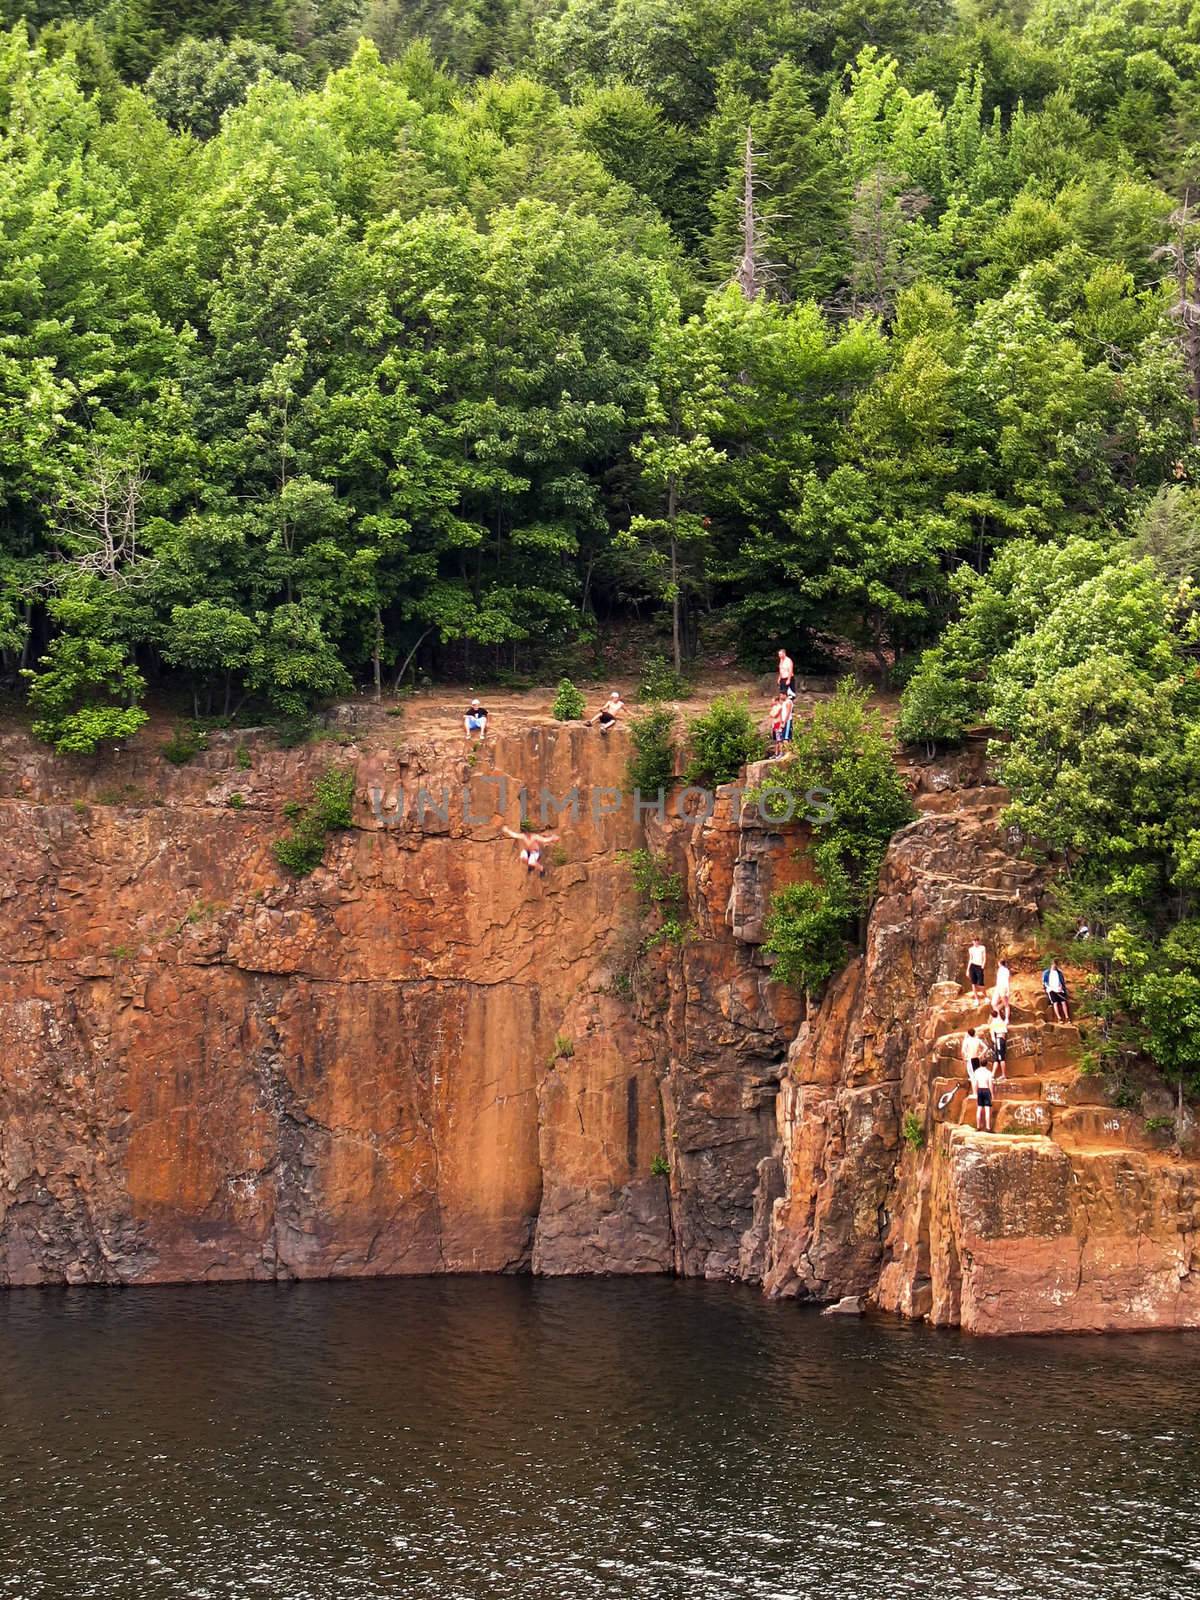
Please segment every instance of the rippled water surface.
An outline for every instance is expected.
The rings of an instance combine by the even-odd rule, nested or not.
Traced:
[[[16,1292],[0,1297],[0,1596],[58,1597],[435,1597],[439,1600],[645,1596],[649,1600],[862,1600],[903,1595],[1104,1597],[1200,1597],[1200,1341],[1193,1337],[981,1342],[903,1325],[824,1319],[744,1290],[661,1281],[559,1282],[478,1279],[125,1291]]]

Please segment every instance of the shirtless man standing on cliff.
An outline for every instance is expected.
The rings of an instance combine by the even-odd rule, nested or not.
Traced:
[[[539,876],[545,876],[545,867],[541,857],[545,846],[558,840],[559,835],[555,833],[540,834],[523,832],[504,826],[501,831],[509,837],[519,842],[521,846],[520,857],[530,874],[537,872]]]
[[[778,665],[778,689],[780,693],[795,699],[795,666],[786,649],[780,648],[777,653]]]
[[[980,1063],[976,1068],[974,1074],[974,1084],[977,1108],[976,1121],[977,1131],[991,1131],[994,1076],[990,1067],[985,1063]]]
[[[997,963],[995,982],[990,997],[992,1012],[1003,1016],[1006,1023],[1010,1020],[1011,986],[1011,971],[1007,963],[1006,956],[1001,954]]]

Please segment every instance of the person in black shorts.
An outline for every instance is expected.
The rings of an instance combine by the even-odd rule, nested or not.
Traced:
[[[969,946],[967,970],[968,980],[972,988],[973,998],[978,999],[983,997],[985,990],[986,946],[978,939]]]
[[[794,699],[795,693],[795,666],[786,649],[781,649],[777,652],[778,666],[778,689],[781,694],[789,695]]]
[[[1044,991],[1051,1008],[1053,1018],[1056,1022],[1069,1023],[1070,1019],[1068,996],[1064,975],[1056,959],[1052,959],[1048,968],[1043,971],[1042,976]]]
[[[974,1086],[977,1106],[976,1119],[977,1130],[991,1132],[994,1078],[990,1066],[981,1062],[974,1072]]]
[[[989,1029],[998,1078],[1004,1080],[1007,1076],[1006,1070],[1008,1021],[1000,1012],[994,1010],[989,1023]]]
[[[625,712],[625,705],[618,691],[612,691],[608,699],[598,713],[587,721],[587,726],[591,726],[594,722],[598,722],[601,734],[607,734],[616,721]]]

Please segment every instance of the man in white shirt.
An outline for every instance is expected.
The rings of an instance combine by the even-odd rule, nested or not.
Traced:
[[[978,1000],[985,995],[985,977],[987,953],[985,944],[978,939],[969,946],[967,970],[968,980],[971,984],[973,997]]]

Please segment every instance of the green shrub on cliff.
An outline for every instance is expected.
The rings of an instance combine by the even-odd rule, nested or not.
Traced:
[[[354,788],[354,773],[349,769],[329,768],[317,781],[314,787],[313,812],[320,825],[326,832],[347,829],[351,826]]]
[[[160,747],[160,755],[172,765],[181,766],[186,765],[198,754],[208,749],[207,735],[201,728],[186,725],[176,729],[169,740]]]
[[[674,736],[675,719],[672,710],[659,707],[631,720],[629,726],[633,752],[627,764],[627,785],[645,795],[656,795],[660,789],[668,789],[674,780],[676,746]]]
[[[920,1151],[926,1143],[926,1133],[923,1120],[915,1110],[910,1109],[904,1113],[902,1125],[902,1137],[909,1149],[915,1152]]]
[[[829,867],[834,884],[806,882],[787,885],[773,895],[766,923],[765,952],[775,958],[771,976],[776,981],[791,984],[813,994],[845,964],[850,944],[849,933],[853,911],[845,882],[838,881],[836,863]]]
[[[687,692],[688,684],[683,674],[679,672],[661,655],[653,655],[644,663],[637,689],[637,698],[640,704],[653,704],[664,701],[681,699]]]
[[[686,942],[692,925],[685,920],[685,897],[682,874],[670,870],[666,857],[643,848],[621,853],[621,858],[629,863],[634,886],[646,914],[658,913],[658,926],[653,932],[643,935],[636,944],[640,954],[666,944],[682,945]]]
[[[932,649],[925,654],[903,693],[900,714],[896,727],[898,738],[906,744],[925,746],[930,755],[938,745],[957,743],[978,711],[970,685],[947,660],[942,650]]]
[[[273,852],[278,863],[297,876],[309,875],[323,860],[328,833],[351,827],[354,786],[354,774],[350,770],[330,768],[315,783],[311,802],[301,809],[288,833],[273,841]]]
[[[587,703],[583,694],[568,677],[563,677],[559,682],[552,710],[553,717],[559,721],[577,721],[583,718]]]
[[[766,951],[776,957],[773,978],[815,991],[843,964],[854,941],[856,919],[860,940],[865,932],[865,916],[875,893],[880,866],[892,834],[913,816],[913,809],[879,716],[867,706],[867,694],[844,679],[832,700],[819,705],[795,737],[793,757],[773,770],[771,783],[792,791],[803,814],[811,814],[814,804],[826,808],[827,820],[817,823],[806,852],[818,875],[818,881],[785,887],[773,896],[767,922]]]
[[[711,788],[734,781],[742,767],[763,757],[765,753],[764,742],[754,714],[745,698],[733,693],[717,696],[708,711],[692,719],[688,725],[688,743],[690,758],[686,773],[688,783]]]
[[[869,695],[847,679],[840,682],[832,699],[817,705],[809,721],[796,727],[791,758],[772,770],[771,785],[786,788],[797,797],[801,814],[811,809],[813,792],[830,812],[828,820],[818,824],[810,854],[827,864],[835,860],[846,882],[846,897],[852,906],[865,910],[873,896],[880,865],[892,835],[915,814],[904,781],[895,765],[893,749],[879,714],[868,706]]]
[[[648,906],[657,907],[674,904],[680,901],[683,891],[681,874],[670,870],[665,856],[655,854],[646,848],[621,853],[621,858],[629,863],[635,891]]]
[[[51,642],[46,654],[40,658],[38,673],[26,668],[22,675],[30,681],[29,701],[37,716],[31,728],[35,736],[52,744],[60,753],[93,754],[102,745],[131,737],[149,718],[136,703],[146,688],[141,674],[128,659],[124,644],[65,632]],[[57,605],[57,615],[77,621],[83,617],[91,626],[90,607],[69,607],[64,601]]]

